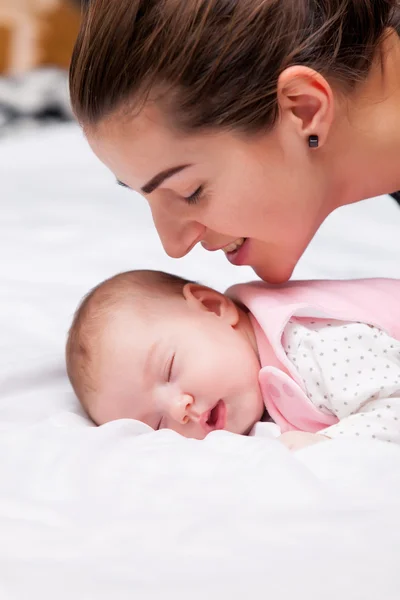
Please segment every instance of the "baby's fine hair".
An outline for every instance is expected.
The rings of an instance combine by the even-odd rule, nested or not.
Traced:
[[[95,385],[93,379],[92,359],[97,342],[112,310],[125,303],[130,302],[139,309],[146,309],[146,302],[163,299],[167,295],[182,295],[184,286],[191,281],[178,276],[159,271],[145,270],[136,270],[118,274],[106,280],[92,289],[84,298],[75,313],[66,344],[66,363],[68,376],[76,395],[83,406],[90,415],[87,399],[91,392],[95,392]]]

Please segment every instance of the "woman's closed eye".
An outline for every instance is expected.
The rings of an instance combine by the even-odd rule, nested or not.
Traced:
[[[190,205],[194,205],[198,203],[201,198],[202,195],[204,190],[204,188],[201,184],[194,193],[187,197],[184,197],[185,202]]]

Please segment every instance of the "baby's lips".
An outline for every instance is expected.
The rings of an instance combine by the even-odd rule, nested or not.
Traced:
[[[224,400],[219,400],[217,404],[211,409],[202,414],[200,418],[200,423],[203,429],[206,433],[210,433],[211,431],[224,429],[226,422],[226,406]]]
[[[202,414],[199,420],[199,422],[203,430],[207,433],[208,433],[213,429],[208,425],[208,421],[210,417],[211,411],[210,409]]]

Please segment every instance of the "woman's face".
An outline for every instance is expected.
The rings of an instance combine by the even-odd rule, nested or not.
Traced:
[[[105,121],[87,134],[92,149],[120,182],[145,196],[150,206],[155,225],[165,250],[170,256],[178,258],[184,256],[199,242],[208,251],[223,250],[231,263],[238,265],[250,265],[260,277],[271,282],[282,282],[289,278],[296,264],[325,217],[329,214],[334,186],[320,164],[319,151],[312,151],[290,118],[282,118],[272,131],[252,136],[226,131],[192,134],[180,134],[169,126],[157,107],[149,105],[128,122],[116,116]]]

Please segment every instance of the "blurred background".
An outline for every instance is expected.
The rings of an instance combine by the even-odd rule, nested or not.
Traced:
[[[80,14],[84,2],[77,0],[0,0],[0,137],[17,133],[22,130],[60,121],[67,121],[72,119],[68,101],[67,74],[73,45],[79,28]]]

